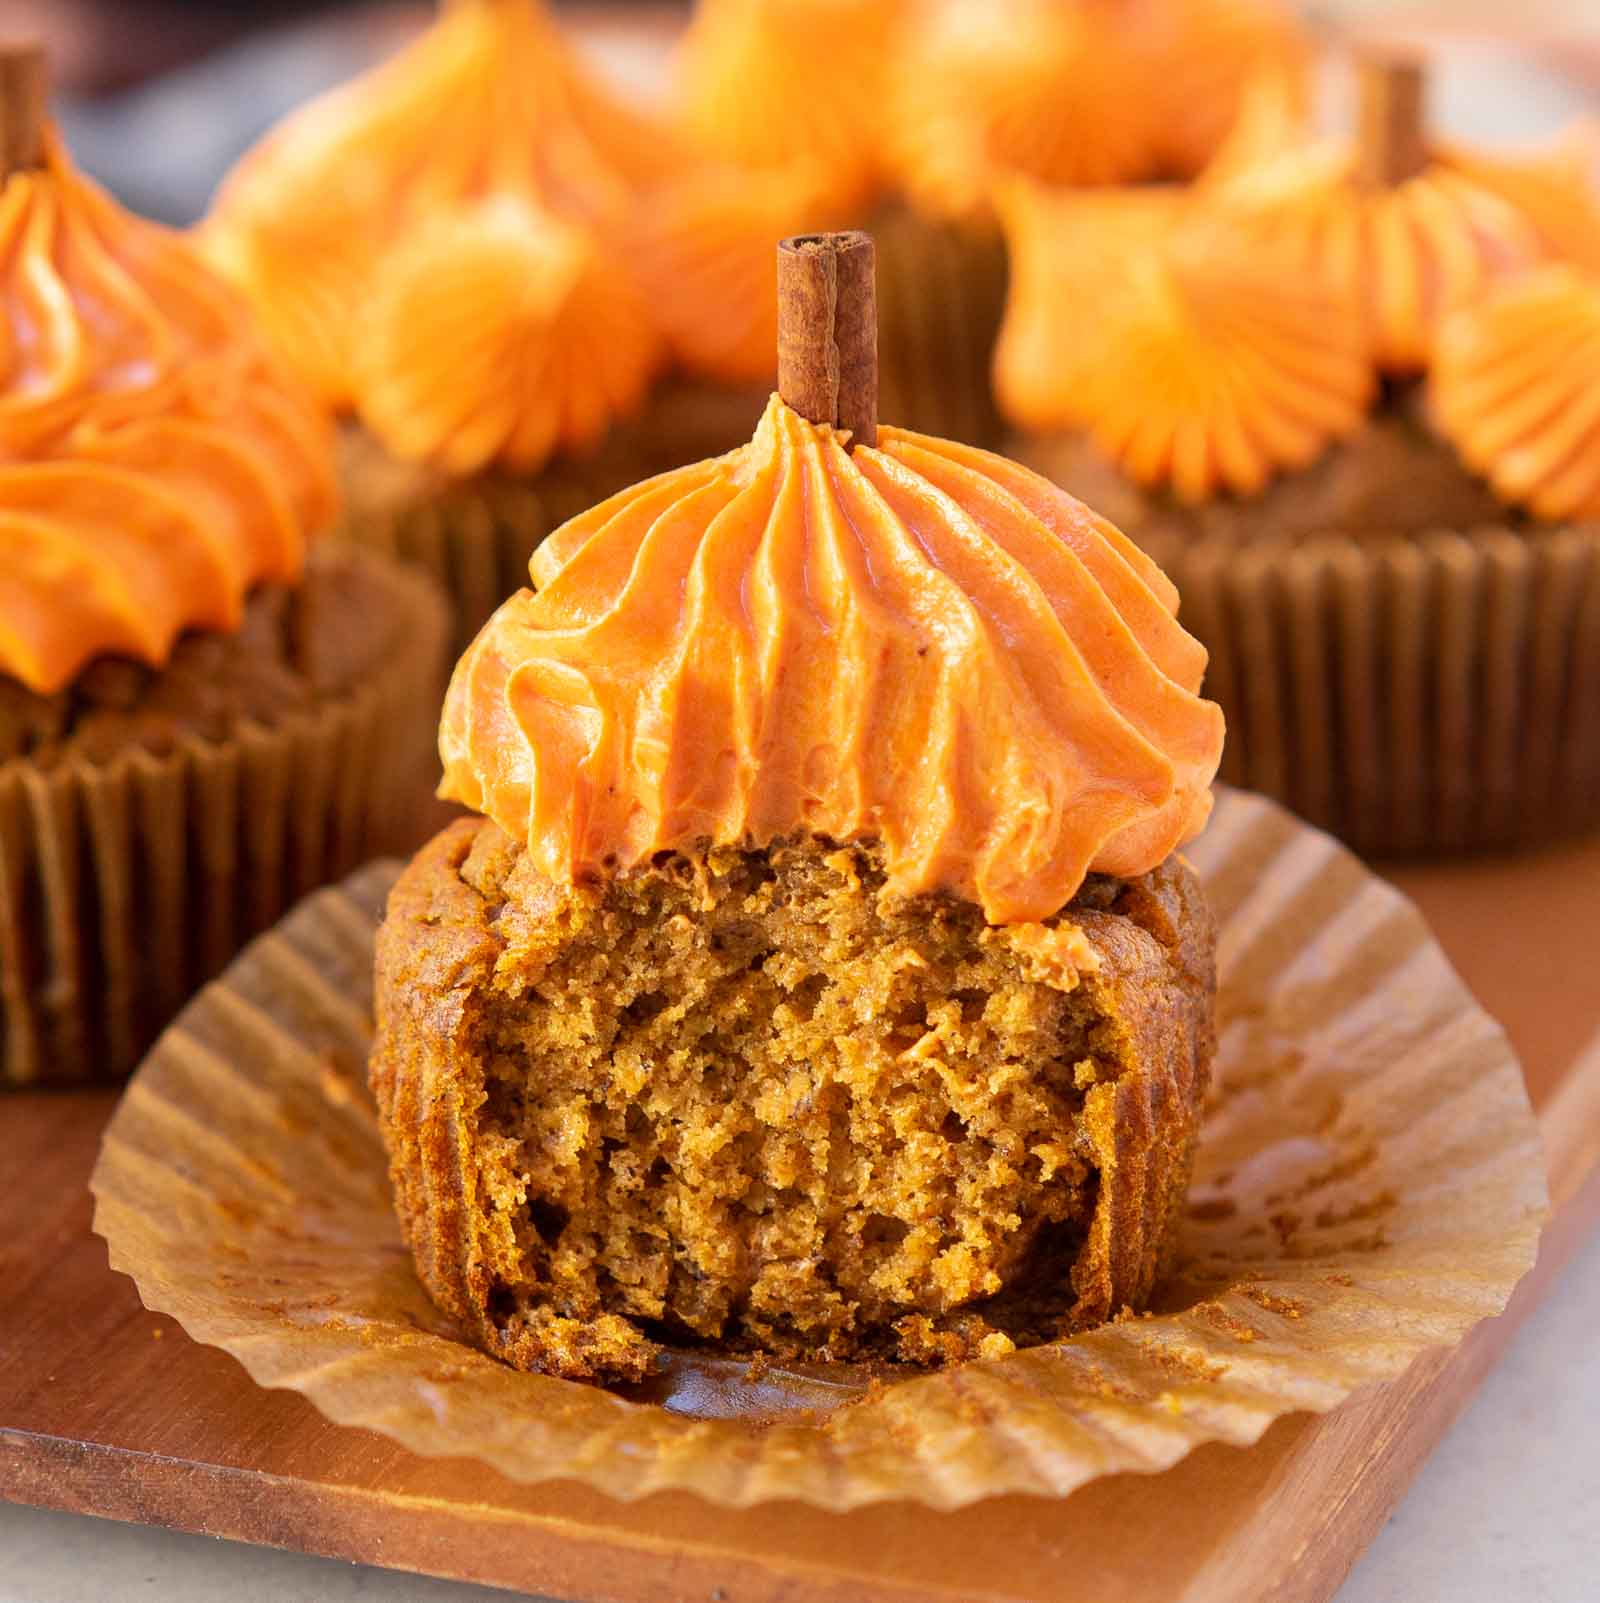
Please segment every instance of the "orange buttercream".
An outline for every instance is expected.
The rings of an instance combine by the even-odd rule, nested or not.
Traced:
[[[1097,0],[1122,12],[1148,66],[1153,97],[1148,108],[1156,157],[1164,172],[1191,178],[1216,154],[1240,113],[1250,85],[1271,76],[1287,89],[1298,108],[1308,100],[1311,53],[1308,35],[1292,9],[1280,0]]]
[[[429,459],[451,473],[468,474],[494,462],[532,470],[557,453],[596,446],[613,420],[635,409],[651,380],[657,346],[644,297],[587,233],[504,196],[426,224],[391,256],[379,278],[355,365],[361,417],[373,433],[401,457]]]
[[[944,889],[980,904],[992,922],[1029,922],[1055,914],[1092,870],[1130,876],[1152,868],[1204,824],[1223,736],[1221,711],[1198,696],[1206,652],[1177,625],[1175,588],[1128,539],[1043,478],[987,452],[884,427],[875,448],[846,449],[847,436],[807,423],[775,397],[748,447],[638,484],[557,530],[532,559],[537,593],[522,591],[504,604],[457,666],[441,720],[442,794],[485,813],[526,844],[537,868],[558,882],[623,872],[659,851],[699,841],[761,845],[797,831],[884,843],[893,894]]]
[[[1455,307],[1475,299],[1497,278],[1535,262],[1542,253],[1532,224],[1504,199],[1473,179],[1438,161],[1399,185],[1370,188],[1357,181],[1355,153],[1346,143],[1284,128],[1282,86],[1268,82],[1259,93],[1268,98],[1243,112],[1241,124],[1199,186],[1208,207],[1230,218],[1255,249],[1270,254],[1291,273],[1320,276],[1341,293],[1353,293],[1364,310],[1376,358],[1385,371],[1413,374],[1427,365],[1437,324]]]
[[[1377,383],[1354,303],[1315,274],[1295,273],[1184,194],[1157,190],[1055,195],[1032,185],[1009,188],[1002,207],[1011,255],[1011,295],[996,355],[996,388],[1002,407],[1016,423],[1037,430],[1082,429],[1138,483],[1168,486],[1184,500],[1260,491],[1276,471],[1306,465],[1334,441],[1360,428]]]
[[[1585,118],[1567,129],[1549,150],[1531,155],[1505,156],[1454,146],[1443,155],[1450,166],[1507,201],[1532,224],[1546,250],[1555,258],[1575,262],[1592,272],[1600,271],[1600,124]]]
[[[880,179],[879,164],[888,69],[894,55],[897,23],[908,8],[907,0],[700,0],[678,56],[676,85],[679,116],[689,145],[710,165],[758,169],[810,163],[829,183],[826,198],[835,209],[865,204]]]
[[[1525,275],[1451,318],[1441,331],[1432,374],[1432,398],[1439,427],[1474,470],[1483,474],[1505,501],[1527,505],[1538,517],[1552,521],[1600,518],[1600,275],[1569,264],[1552,264]]]
[[[901,38],[896,56],[889,147],[899,179],[913,199],[943,214],[962,215],[987,210],[996,180],[1020,173],[1053,185],[1117,183],[1149,175],[1155,162],[1150,65],[1114,3],[1063,4],[1061,0],[930,0]]]
[[[620,232],[636,196],[676,167],[677,153],[668,130],[627,107],[593,80],[543,8],[529,0],[455,0],[429,30],[389,62],[294,114],[247,157],[223,186],[204,235],[214,259],[249,290],[272,337],[332,405],[358,409],[396,454],[435,457],[446,466],[477,454],[459,441],[498,437],[514,447],[508,461],[532,467],[531,441],[568,442],[549,416],[589,417],[599,396],[623,411],[640,395],[644,381],[616,385],[618,373],[648,373],[655,345],[647,323],[632,315],[579,330],[577,319],[618,305],[617,269],[601,271],[600,253],[621,257]],[[506,420],[507,381],[497,374],[481,393],[471,381],[490,373],[482,361],[456,376],[437,361],[400,375],[397,356],[416,357],[417,341],[393,338],[395,307],[418,309],[424,293],[415,276],[437,253],[447,256],[452,280],[488,289],[472,316],[458,308],[453,326],[474,353],[511,349],[522,334],[541,350],[565,353],[543,372],[582,379],[578,392],[540,399],[530,414]],[[559,234],[549,217],[593,232],[590,282],[603,275],[607,285],[590,294],[517,295],[504,286],[510,260],[546,259],[535,238]],[[589,384],[581,357],[604,341],[632,346],[614,354],[605,383]],[[504,227],[511,203],[519,205],[526,228]],[[538,303],[553,317],[548,329],[531,324]]]
[[[290,580],[300,572],[307,535],[331,519],[335,508],[330,431],[314,404],[266,355],[241,304],[177,235],[127,214],[73,168],[59,141],[49,135],[41,168],[12,175],[0,192],[0,292],[8,302],[0,337],[0,672],[43,694],[61,689],[93,658],[115,652],[159,666],[184,629],[236,627],[246,592],[259,580]]]
[[[651,314],[666,337],[676,361],[687,370],[727,384],[772,383],[776,368],[777,318],[773,240],[840,227],[850,220],[849,210],[838,203],[830,174],[814,162],[795,162],[781,168],[710,168],[689,173],[653,192],[641,209],[633,261],[649,296]]]

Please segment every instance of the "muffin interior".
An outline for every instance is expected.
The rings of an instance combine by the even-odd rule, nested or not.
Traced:
[[[884,869],[878,849],[807,838],[766,849],[663,853],[645,869],[596,886],[559,889],[544,881],[514,842],[492,825],[479,829],[459,875],[478,895],[498,949],[491,980],[466,1011],[454,1047],[481,1082],[475,1142],[486,1313],[521,1362],[553,1342],[565,1373],[579,1360],[565,1345],[564,1323],[617,1315],[647,1339],[758,1348],[779,1356],[949,1358],[1057,1335],[1075,1300],[1070,1276],[1094,1212],[1099,1178],[1083,1117],[1087,1090],[1129,1068],[1138,1045],[1092,977],[1069,989],[1044,978],[1006,930],[987,927],[978,908],[943,895],[882,904]],[[1110,910],[1125,887],[1094,877],[1072,907]],[[608,1319],[587,1338],[632,1345],[620,1321]]]

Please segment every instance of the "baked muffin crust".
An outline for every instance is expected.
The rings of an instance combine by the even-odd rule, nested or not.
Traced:
[[[403,1227],[427,1289],[483,1349],[519,1367],[580,1378],[634,1380],[648,1372],[661,1342],[810,1359],[952,1360],[1048,1339],[1101,1321],[1148,1295],[1183,1193],[1212,1047],[1212,929],[1191,873],[1178,857],[1131,882],[1096,876],[1046,925],[989,926],[976,906],[945,894],[886,900],[880,848],[797,836],[758,852],[729,847],[660,853],[640,872],[558,887],[492,822],[453,824],[419,854],[394,889],[378,948],[378,1038],[371,1064]]]

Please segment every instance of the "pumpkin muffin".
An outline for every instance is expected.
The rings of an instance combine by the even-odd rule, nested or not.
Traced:
[[[539,538],[565,518],[640,476],[740,442],[761,398],[666,378],[664,342],[631,257],[635,210],[643,193],[679,166],[670,130],[598,82],[536,0],[453,0],[429,29],[391,60],[292,114],[225,180],[201,235],[213,259],[246,290],[287,358],[347,422],[339,454],[346,506],[338,537],[423,565],[456,602],[458,648],[517,583]]]
[[[330,430],[317,406],[263,349],[240,302],[179,237],[125,213],[76,171],[53,132],[37,126],[0,189],[8,326],[32,331],[8,347],[0,377],[0,870],[0,1085],[125,1075],[180,1004],[293,899],[377,853],[406,847],[429,803],[425,713],[443,669],[443,608],[426,584],[374,558],[310,545],[337,512]],[[12,99],[26,76],[12,55],[5,76]],[[27,108],[7,103],[8,128],[27,129]]]
[[[747,447],[637,485],[563,526],[535,554],[532,589],[508,599],[458,666],[440,723],[446,794],[474,811],[422,851],[397,882],[378,941],[376,1037],[370,1066],[403,1229],[427,1290],[483,1349],[519,1367],[586,1379],[639,1379],[666,1342],[793,1358],[952,1361],[1050,1339],[1143,1304],[1171,1243],[1213,1049],[1213,927],[1179,848],[1207,818],[1222,716],[1198,694],[1205,653],[1176,623],[1173,587],[1118,531],[1035,474],[983,451],[872,422],[870,241],[847,234],[787,243],[782,253],[784,389],[810,416],[775,397]]]
[[[1213,171],[1190,191],[1066,197],[1016,185],[1005,200],[1013,251],[1013,292],[995,366],[1000,401],[1017,428],[1011,451],[1106,512],[1174,575],[1212,659],[1211,688],[1230,716],[1224,777],[1265,791],[1367,851],[1516,845],[1600,822],[1600,796],[1582,725],[1597,667],[1590,631],[1594,459],[1571,369],[1589,361],[1573,266],[1554,301],[1540,299],[1549,251],[1597,237],[1595,198],[1573,181],[1567,155],[1517,163],[1428,148],[1420,136],[1420,73],[1378,61],[1365,67],[1366,131],[1357,146],[1294,137],[1280,98],[1263,89]],[[1555,318],[1530,307],[1524,326],[1546,335],[1517,363],[1467,354],[1476,318],[1526,292]],[[1569,312],[1567,361],[1537,373]],[[1495,369],[1488,383],[1468,372],[1482,360]]]

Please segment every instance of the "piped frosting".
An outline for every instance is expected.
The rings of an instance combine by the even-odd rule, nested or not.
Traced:
[[[771,383],[775,376],[777,317],[774,289],[774,240],[845,226],[851,216],[826,168],[808,160],[773,168],[710,167],[692,171],[650,193],[640,208],[632,257],[648,295],[651,315],[665,336],[675,361],[686,370],[727,384]]]
[[[1278,260],[1289,273],[1320,276],[1339,293],[1351,293],[1363,307],[1376,360],[1388,373],[1416,373],[1427,365],[1435,330],[1450,310],[1479,298],[1493,282],[1540,259],[1541,248],[1532,223],[1498,194],[1439,160],[1397,185],[1368,187],[1357,181],[1355,152],[1345,141],[1316,137],[1295,123],[1280,83],[1266,82],[1199,187],[1207,207],[1231,220],[1253,248]]]
[[[1548,150],[1528,155],[1503,155],[1462,147],[1451,147],[1444,156],[1450,167],[1501,197],[1533,226],[1545,250],[1554,258],[1573,262],[1591,272],[1600,272],[1600,123],[1583,118],[1566,130]]]
[[[531,566],[537,587],[505,602],[457,667],[441,720],[442,794],[485,813],[526,845],[537,868],[557,882],[621,873],[659,851],[704,841],[761,845],[798,831],[884,843],[892,895],[944,890],[979,903],[992,922],[1040,921],[1061,909],[1091,870],[1131,876],[1150,869],[1202,827],[1223,739],[1221,711],[1198,696],[1206,652],[1177,625],[1174,587],[1128,539],[1043,478],[985,452],[883,426],[877,447],[847,450],[847,437],[806,422],[774,398],[748,447],[642,483],[565,525],[542,546]]]
[[[676,61],[676,105],[687,143],[705,165],[760,170],[805,165],[826,179],[825,199],[834,210],[861,207],[879,184],[886,79],[898,45],[897,25],[910,8],[907,0],[700,0]]]
[[[1110,184],[1147,176],[1155,163],[1150,100],[1154,87],[1148,62],[1114,4],[1063,5],[1057,0],[931,0],[901,39],[895,62],[888,145],[899,181],[916,202],[940,214],[965,215],[987,210],[994,183],[1008,176],[1026,175],[1050,185]]]
[[[1207,165],[1230,134],[1252,84],[1270,78],[1283,86],[1297,110],[1306,105],[1311,54],[1309,39],[1293,11],[1279,0],[1119,0],[1129,13],[1148,64],[1155,97],[1151,104],[1153,150],[1163,173],[1193,178]]]
[[[1000,406],[1014,422],[1037,431],[1084,430],[1123,471],[1143,485],[1168,487],[1183,500],[1259,492],[1276,472],[1308,465],[1330,444],[1362,426],[1377,382],[1354,303],[1319,275],[1289,272],[1245,235],[1176,191],[1058,194],[1020,183],[1008,189],[1002,210],[1011,254],[1011,291],[994,367]]]
[[[571,433],[540,419],[551,412],[589,420],[598,399],[623,412],[641,397],[657,346],[648,322],[631,314],[581,330],[578,317],[618,306],[622,230],[636,196],[676,167],[678,154],[667,127],[629,108],[591,76],[543,8],[529,0],[454,0],[436,23],[392,60],[294,114],[242,161],[221,190],[203,236],[213,259],[248,290],[270,335],[332,406],[359,410],[395,454],[433,456],[444,466],[480,455],[459,442],[497,437],[510,447],[506,462],[532,468],[531,443],[543,437],[559,448]],[[394,307],[422,310],[421,263],[447,264],[452,280],[493,286],[481,305],[447,315],[471,324],[459,330],[472,352],[509,351],[524,335],[538,351],[578,354],[607,342],[617,349],[603,384],[592,384],[580,361],[557,361],[546,374],[580,381],[574,393],[543,397],[515,421],[506,418],[507,384],[480,360],[455,377],[415,339],[395,338]],[[562,225],[586,229],[592,238],[584,293],[508,294],[503,273],[512,261],[572,257]],[[542,329],[531,322],[541,304],[553,321]],[[424,310],[430,326],[448,317],[436,307]]]
[[[543,214],[512,197],[501,196],[426,224],[391,256],[377,282],[355,366],[361,417],[373,433],[401,457],[430,460],[452,474],[468,474],[493,463],[532,470],[559,452],[581,452],[597,445],[613,422],[635,409],[652,376],[658,346],[644,296],[587,231]]]
[[[1431,396],[1439,427],[1473,469],[1486,477],[1502,500],[1528,506],[1537,517],[1552,521],[1600,518],[1600,275],[1569,264],[1553,264],[1526,275],[1451,318],[1441,332],[1431,379]]]
[[[159,666],[183,630],[237,627],[247,591],[262,580],[292,580],[300,571],[308,537],[332,519],[336,507],[330,430],[315,404],[266,352],[238,298],[173,233],[127,214],[76,170],[52,134],[40,169],[13,174],[0,192],[0,293],[6,301],[0,343],[0,671],[42,694],[62,689],[91,659],[113,652]]]

